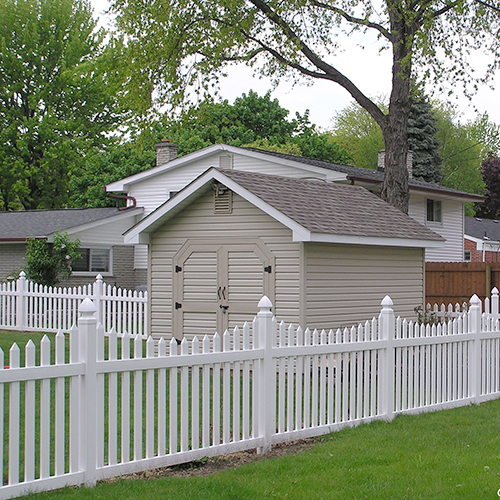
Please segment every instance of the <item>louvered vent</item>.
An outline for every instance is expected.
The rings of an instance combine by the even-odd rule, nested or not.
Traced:
[[[219,214],[228,214],[232,213],[232,191],[226,187],[220,184],[216,184],[214,191],[214,213]]]

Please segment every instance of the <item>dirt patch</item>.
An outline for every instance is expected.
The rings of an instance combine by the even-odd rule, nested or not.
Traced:
[[[122,479],[132,480],[137,479],[146,479],[164,477],[177,477],[206,476],[214,474],[223,470],[263,460],[285,456],[301,452],[311,448],[316,444],[320,442],[322,438],[310,438],[289,443],[275,444],[269,453],[262,455],[253,450],[246,451],[209,458],[205,458],[183,464],[155,469],[136,473],[128,474],[105,480],[107,482],[113,482]]]

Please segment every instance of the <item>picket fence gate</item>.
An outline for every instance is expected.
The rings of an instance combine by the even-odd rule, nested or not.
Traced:
[[[0,359],[0,430],[5,446],[0,448],[0,466],[4,472],[0,498],[15,497],[30,491],[55,489],[67,485],[92,485],[100,479],[248,449],[266,452],[276,443],[315,436],[378,419],[392,420],[399,413],[419,413],[475,403],[500,397],[500,322],[490,314],[481,312],[481,301],[473,295],[468,312],[443,324],[422,325],[394,317],[391,298],[385,296],[379,317],[344,330],[318,331],[278,323],[271,311],[272,303],[263,296],[254,322],[228,332],[182,342],[135,338],[126,333],[120,339],[113,329],[106,338],[103,325],[98,325],[92,300],[82,301],[78,323],[67,335],[57,333],[53,350],[47,337],[41,341],[39,363],[35,363],[36,349],[31,341],[26,345],[24,365],[20,362],[21,352],[15,343],[11,349],[7,369],[2,369],[5,360]]]
[[[21,272],[18,280],[0,284],[0,329],[27,331],[55,332],[62,331],[67,333],[78,320],[78,309],[82,301],[88,297],[96,304],[96,315],[98,322],[103,323],[107,332],[113,328],[120,334],[126,331],[131,334],[147,337],[148,332],[147,291],[133,291],[106,284],[99,273],[94,283],[76,287],[50,287],[38,284],[26,279],[25,273]]]

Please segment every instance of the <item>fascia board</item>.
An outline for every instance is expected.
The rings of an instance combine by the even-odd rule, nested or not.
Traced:
[[[339,235],[316,233],[311,233],[310,239],[306,240],[294,239],[294,241],[304,241],[348,244],[378,246],[410,247],[423,248],[438,248],[444,246],[445,242],[444,240],[428,240],[404,238],[371,237],[361,236]]]
[[[105,186],[106,191],[113,192],[127,192],[131,184],[134,184],[167,171],[172,170],[186,164],[212,154],[218,150],[223,151],[229,147],[222,144],[216,144],[196,151],[177,158],[164,164],[114,182]]]
[[[124,211],[115,215],[94,221],[80,225],[70,227],[62,230],[70,236],[77,233],[112,223],[114,223],[119,220],[139,216],[143,214],[143,208],[130,209],[124,210]],[[49,242],[52,242],[54,237],[56,233],[61,232],[56,230],[56,232],[49,234],[47,238]]]

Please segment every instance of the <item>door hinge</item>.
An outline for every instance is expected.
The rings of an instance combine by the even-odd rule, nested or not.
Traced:
[[[265,267],[264,266],[264,271],[268,273],[271,273],[272,271],[272,266],[270,265]]]
[[[182,271],[182,267],[177,265],[175,267],[175,272],[177,273]]]
[[[177,310],[182,308],[182,304],[178,302],[175,302],[175,309]]]

